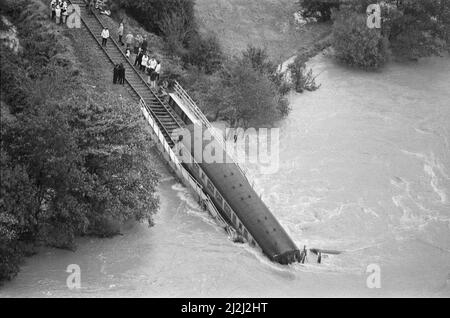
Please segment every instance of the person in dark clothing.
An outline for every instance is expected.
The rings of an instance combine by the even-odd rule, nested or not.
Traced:
[[[121,63],[119,67],[118,77],[119,83],[120,84],[124,85],[125,83],[125,68],[122,63]]]
[[[307,258],[307,254],[306,245],[305,245],[302,252],[302,258],[301,263],[304,264],[306,262]]]
[[[144,51],[140,48],[139,47],[138,53],[136,57],[134,65],[135,67],[139,67],[140,69],[142,61],[142,60],[144,53]]]
[[[119,75],[119,64],[116,64],[113,70],[113,84],[117,84],[118,83]]]
[[[95,0],[90,0],[89,3],[89,11],[88,9],[89,14],[93,15],[94,14],[95,6]]]

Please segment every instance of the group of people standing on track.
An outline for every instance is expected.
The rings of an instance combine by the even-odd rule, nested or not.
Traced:
[[[157,89],[157,84],[159,80],[161,72],[161,61],[156,58],[151,52],[149,48],[149,44],[147,36],[142,37],[140,34],[133,35],[130,31],[125,37],[125,44],[123,41],[124,30],[124,26],[123,22],[120,22],[117,32],[119,40],[119,44],[125,47],[126,56],[131,60],[134,55],[134,67],[142,72],[147,75],[147,82],[152,89]]]
[[[134,66],[138,68],[147,75],[147,81],[151,88],[156,89],[156,84],[160,77],[161,69],[161,62],[154,57],[156,56],[152,56],[149,50],[145,50],[141,47],[140,47],[136,56]]]
[[[58,24],[65,24],[67,19],[68,13],[68,2],[64,0],[51,0],[50,4],[51,14],[51,20],[55,21],[57,25]]]
[[[153,54],[149,48],[149,44],[147,36],[142,36],[139,34],[134,35],[130,32],[124,37],[124,24],[122,20],[119,24],[117,31],[118,39],[118,44],[125,47],[125,54],[127,58],[131,60],[134,59],[134,67],[144,73],[147,77],[147,82],[153,90],[157,90],[161,72],[161,61]],[[68,14],[67,13],[68,4],[66,0],[52,0],[50,5],[52,12],[51,17],[58,23],[65,23]],[[113,84],[124,84],[125,80],[125,68],[123,63],[114,65],[113,78]],[[95,9],[104,10],[108,11],[103,6],[103,1],[97,0],[87,0],[88,13],[93,14]],[[106,51],[108,47],[108,41],[111,36],[109,29],[107,27],[103,27],[101,34],[102,46]]]

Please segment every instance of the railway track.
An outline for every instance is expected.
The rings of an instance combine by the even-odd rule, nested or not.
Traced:
[[[173,110],[173,109],[162,100],[155,91],[153,91],[147,83],[143,74],[133,66],[133,61],[127,58],[120,45],[119,45],[112,36],[108,41],[106,48],[103,48],[101,44],[102,42],[101,33],[105,24],[102,20],[104,17],[96,13],[90,14],[84,0],[71,0],[69,3],[80,6],[80,14],[83,27],[87,29],[91,36],[92,42],[96,49],[102,51],[111,64],[111,70],[115,64],[121,63],[125,66],[126,72],[126,85],[132,97],[139,101],[143,101],[146,108],[156,120],[157,124],[170,146],[173,147],[175,142],[171,136],[174,130],[184,127],[184,123]],[[85,45],[91,45],[89,42]],[[112,30],[111,33],[116,32]]]

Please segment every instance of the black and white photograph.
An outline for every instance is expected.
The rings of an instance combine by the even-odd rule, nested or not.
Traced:
[[[278,311],[276,301],[286,299],[299,313],[299,299],[450,298],[450,0],[0,0],[0,302],[18,298],[133,298],[178,300],[166,308],[174,313],[218,317],[261,315]]]

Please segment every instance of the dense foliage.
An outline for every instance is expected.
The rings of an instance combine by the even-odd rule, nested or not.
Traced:
[[[378,29],[368,29],[365,16],[350,10],[341,10],[335,17],[333,29],[333,46],[337,59],[349,65],[367,69],[374,69],[383,66],[387,60],[389,54],[387,42]]]
[[[194,0],[111,0],[113,4],[113,8],[123,8],[139,22],[149,31],[158,35],[164,35],[164,22],[172,17],[180,18],[182,22],[182,30],[179,32],[185,32],[188,36],[190,32],[196,30],[196,26],[194,14]],[[182,40],[187,40],[187,37]]]
[[[210,115],[212,120],[224,120],[232,127],[242,127],[247,128],[251,126],[256,127],[264,125],[269,125],[287,115],[290,111],[289,104],[285,96],[290,91],[290,87],[285,81],[283,75],[277,72],[277,66],[269,60],[265,50],[253,47],[249,47],[240,57],[229,60],[220,71],[210,76],[205,75],[200,72],[192,73],[182,80],[199,104],[203,111]]]
[[[366,10],[371,1],[347,1],[345,6],[341,4],[341,10],[335,13],[334,34],[334,46],[338,58],[350,65],[354,65],[366,68],[377,68],[385,62],[389,50],[395,58],[408,59],[415,59],[436,55],[441,55],[445,50],[450,48],[450,0],[418,0],[386,1],[380,4],[382,10],[381,15],[382,20],[381,29],[368,30],[366,23]]]
[[[305,90],[310,91],[314,91],[318,89],[321,85],[316,83],[316,76],[313,75],[312,69],[307,69],[306,65],[306,61],[301,56],[297,56],[292,64],[290,64],[288,68],[292,83],[293,89],[299,93],[303,93]]]
[[[64,248],[74,248],[74,237],[83,235],[110,236],[116,234],[121,224],[129,220],[148,220],[151,225],[153,215],[158,208],[158,199],[155,194],[158,176],[151,166],[149,156],[151,144],[137,106],[119,102],[112,96],[84,84],[68,39],[48,23],[48,8],[39,1],[19,1],[20,12],[2,2],[2,14],[9,13],[18,29],[23,50],[17,55],[5,47],[1,47],[1,128],[0,161],[1,167],[0,192],[0,280],[12,278],[17,272],[20,259],[36,246],[41,244]]]
[[[340,0],[329,1],[317,0],[299,0],[300,6],[303,12],[304,17],[315,17],[318,21],[322,22],[329,21],[331,18],[332,10],[340,7]]]
[[[382,32],[389,41],[393,52],[397,56],[402,58],[415,59],[435,55],[440,55],[449,43],[450,13],[450,0],[416,0],[414,1],[405,1],[397,6],[392,5],[383,7],[383,16],[384,20]]]

